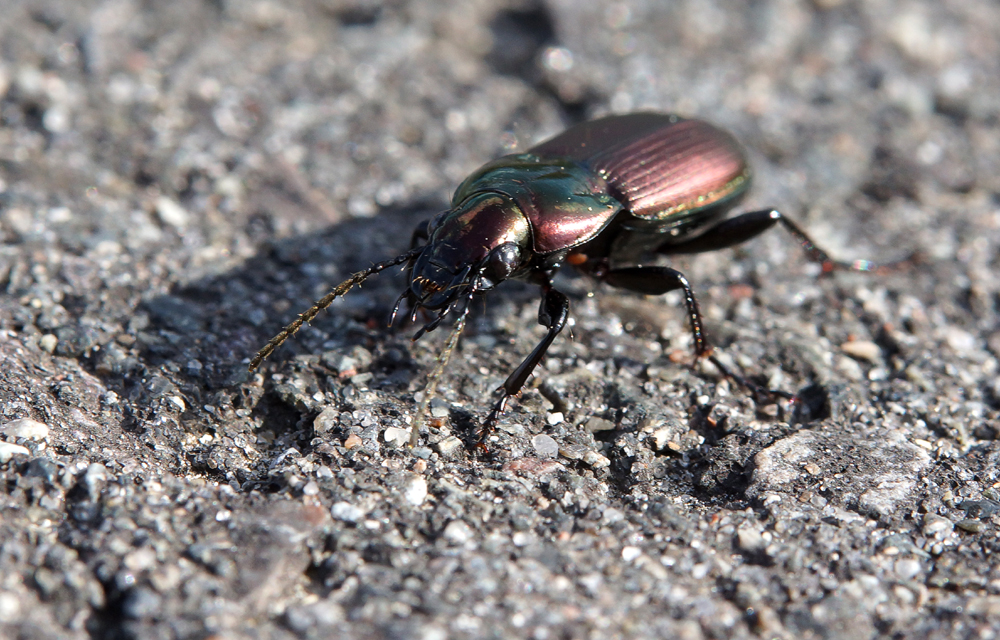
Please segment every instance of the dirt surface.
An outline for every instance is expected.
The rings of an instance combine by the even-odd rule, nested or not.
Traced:
[[[0,27],[0,638],[745,638],[994,638],[1000,631],[998,358],[1000,354],[1000,6],[990,0],[906,2],[837,0],[532,2],[358,0],[272,1],[8,0]],[[351,272],[405,251],[415,224],[442,210],[455,186],[478,165],[590,117],[644,109],[704,117],[730,130],[746,145],[757,176],[747,209],[774,206],[800,221],[838,258],[892,260],[918,253],[921,260],[890,274],[821,274],[779,229],[736,249],[673,260],[695,285],[718,356],[754,381],[797,395],[797,402],[760,403],[705,364],[691,368],[691,343],[680,297],[640,298],[565,272],[555,282],[570,297],[572,322],[500,424],[486,457],[469,448],[500,383],[540,338],[537,288],[510,281],[479,303],[430,408],[429,428],[413,450],[403,445],[446,331],[411,342],[413,326],[384,327],[405,278],[397,269],[365,282],[248,376],[247,359],[287,321]]]

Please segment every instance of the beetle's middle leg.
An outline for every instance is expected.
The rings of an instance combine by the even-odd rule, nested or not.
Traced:
[[[425,244],[429,238],[429,229],[432,221],[429,218],[418,223],[411,235],[411,242],[410,249],[416,248],[420,244]]]
[[[538,323],[548,328],[547,333],[520,365],[510,374],[499,390],[503,395],[497,402],[483,425],[479,438],[479,445],[482,449],[486,440],[495,427],[500,415],[505,410],[508,400],[519,392],[532,372],[537,366],[556,337],[564,327],[568,318],[569,302],[566,296],[552,287],[551,283],[547,282],[542,285],[542,298],[539,309]]]
[[[697,300],[687,279],[680,271],[664,266],[641,266],[616,269],[607,272],[602,279],[613,286],[648,295],[659,295],[678,289],[683,291],[691,330],[694,341],[694,350],[697,358],[706,357],[726,377],[731,379],[741,386],[749,390],[756,400],[762,397],[772,397],[776,395],[790,398],[790,394],[761,387],[751,382],[744,377],[733,372],[712,354],[712,349],[704,334],[700,309]]]
[[[424,220],[417,225],[411,235],[410,247],[411,251],[427,243],[429,236],[428,230],[431,220]],[[399,309],[404,299],[411,305],[415,302],[415,298],[408,286],[398,297],[393,307],[388,323],[390,327],[393,325],[398,314]],[[406,273],[406,281],[410,283],[412,274],[413,262],[407,264]]]
[[[698,357],[706,355],[711,349],[704,336],[700,309],[689,282],[681,272],[665,266],[617,268],[607,272],[602,279],[613,286],[648,295],[659,295],[679,289],[683,290],[691,330],[694,340],[694,350]]]

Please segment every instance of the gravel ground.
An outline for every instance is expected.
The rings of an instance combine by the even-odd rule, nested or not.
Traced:
[[[831,0],[548,2],[355,0],[273,1],[6,0],[0,34],[0,638],[746,638],[995,638],[1000,632],[999,485],[1000,6],[990,0]],[[500,383],[540,337],[536,288],[508,282],[479,305],[431,406],[428,431],[412,451],[403,445],[446,331],[411,342],[412,327],[386,329],[385,318],[404,282],[396,269],[364,283],[248,376],[247,358],[296,313],[351,272],[406,250],[413,226],[442,209],[459,181],[479,164],[589,117],[643,109],[697,115],[726,127],[746,144],[758,178],[746,208],[775,206],[799,220],[839,258],[891,260],[918,252],[921,260],[892,274],[823,276],[778,229],[737,249],[674,260],[695,285],[719,356],[757,382],[799,394],[800,402],[760,406],[706,365],[693,368],[681,298],[639,298],[564,272],[556,284],[571,297],[572,323],[502,421],[486,457],[468,446]]]

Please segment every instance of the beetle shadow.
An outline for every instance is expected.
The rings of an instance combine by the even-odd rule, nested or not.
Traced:
[[[345,220],[317,232],[294,235],[264,243],[257,253],[233,269],[201,277],[141,303],[128,329],[135,341],[130,354],[102,370],[113,388],[118,384],[130,407],[170,406],[171,397],[183,398],[180,420],[189,431],[233,429],[205,407],[231,406],[257,418],[252,428],[245,420],[242,430],[296,434],[290,444],[304,452],[318,434],[313,422],[324,406],[355,406],[358,388],[384,389],[399,398],[424,387],[429,363],[416,363],[411,337],[420,325],[401,322],[391,329],[386,326],[393,305],[407,285],[403,266],[391,268],[364,281],[278,348],[263,367],[269,384],[255,384],[247,374],[248,359],[284,326],[350,274],[408,251],[413,228],[446,207],[439,202],[419,202],[380,212],[377,217]],[[516,313],[520,324],[531,325],[538,301],[538,288],[509,280],[495,292],[475,300],[464,339],[475,339],[478,330],[503,335],[505,330],[491,325]],[[481,411],[451,415],[456,435],[471,435],[493,400],[482,377],[473,381]],[[572,304],[594,286],[572,269],[560,271],[560,289],[570,297]],[[385,410],[396,416],[414,409],[402,400]],[[125,420],[138,431],[152,414]],[[431,338],[429,348],[439,354],[441,336]],[[453,384],[460,387],[477,374],[466,370],[467,380],[454,379]],[[812,414],[823,413],[825,405],[820,397]],[[491,373],[504,377],[509,371],[493,366]],[[261,228],[261,236],[272,237],[273,229]],[[597,350],[593,357],[615,357]],[[563,335],[575,339],[571,328]],[[447,324],[435,334],[447,333]]]
[[[327,406],[349,406],[358,388],[387,389],[402,397],[427,371],[426,364],[415,361],[411,338],[423,321],[409,322],[402,312],[393,327],[387,327],[393,305],[407,285],[404,264],[375,275],[350,291],[286,341],[262,364],[262,373],[271,380],[266,386],[254,382],[247,370],[249,359],[290,321],[351,274],[408,251],[413,229],[446,207],[441,203],[417,202],[404,207],[381,211],[376,217],[344,220],[315,233],[294,235],[265,243],[257,253],[235,268],[174,286],[169,293],[142,301],[128,327],[135,340],[128,354],[110,367],[96,367],[109,384],[136,406],[169,406],[169,399],[178,395],[186,406],[178,419],[193,431],[228,429],[212,415],[203,415],[202,407],[229,404],[259,419],[259,431],[298,433],[296,446],[302,451],[317,434],[312,424],[323,403],[308,401],[311,396],[327,398]],[[489,296],[490,304],[476,300],[463,338],[471,338],[498,313],[538,299],[537,287],[511,281]],[[152,418],[153,409],[147,416],[134,416],[128,421],[137,432]],[[447,322],[435,334],[446,333],[451,325]]]

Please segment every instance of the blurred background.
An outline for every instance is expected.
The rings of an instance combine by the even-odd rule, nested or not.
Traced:
[[[990,0],[531,1],[7,0],[0,16],[0,348],[0,500],[0,634],[12,637],[751,637],[990,637],[1000,608],[1000,578],[993,560],[998,409],[1000,190],[1000,5]],[[436,334],[416,343],[383,325],[403,278],[387,273],[345,299],[281,350],[260,374],[246,375],[246,359],[296,313],[352,271],[405,251],[414,225],[444,208],[458,183],[483,162],[530,145],[588,118],[641,109],[705,118],[731,131],[747,149],[756,177],[746,208],[777,207],[800,222],[838,258],[890,260],[920,253],[921,262],[897,275],[819,279],[789,237],[776,230],[739,249],[679,260],[699,292],[714,341],[753,379],[791,391],[819,389],[809,427],[762,414],[738,389],[685,367],[689,343],[679,299],[640,300],[566,274],[575,320],[500,429],[497,459],[478,460],[460,442],[485,414],[492,391],[538,339],[535,291],[512,283],[475,320],[432,413],[437,421],[416,456],[398,446],[442,341]]]

